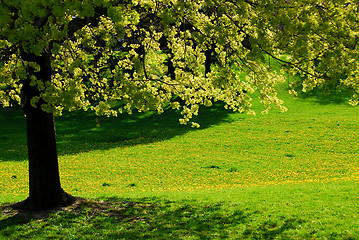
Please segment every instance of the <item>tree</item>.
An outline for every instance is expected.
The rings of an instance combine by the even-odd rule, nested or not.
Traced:
[[[289,75],[300,74],[303,78],[302,86],[304,91],[329,82],[339,83],[353,92],[352,105],[358,104],[359,83],[358,78],[358,3],[348,3],[342,0],[317,1],[313,0],[294,1],[286,0],[271,1],[241,0],[183,0],[88,0],[84,1],[72,0],[34,0],[30,1],[0,0],[0,103],[4,108],[19,103],[26,114],[28,139],[30,195],[21,205],[36,210],[48,209],[72,203],[75,199],[61,188],[57,159],[54,115],[61,115],[63,111],[92,110],[101,115],[115,116],[123,112],[156,110],[159,114],[169,107],[181,110],[182,117],[179,122],[199,127],[196,123],[190,122],[191,116],[198,114],[199,105],[210,106],[213,102],[222,101],[226,107],[235,111],[254,113],[250,110],[253,93],[258,92],[266,112],[274,105],[285,110],[276,94],[275,84],[285,79],[283,75],[272,70],[267,61],[269,57],[280,62]],[[243,79],[241,73],[247,74]]]

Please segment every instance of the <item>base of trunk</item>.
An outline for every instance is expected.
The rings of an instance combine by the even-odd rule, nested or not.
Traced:
[[[34,201],[29,197],[21,202],[15,203],[11,206],[12,208],[17,209],[27,210],[34,211],[50,210],[68,206],[71,205],[76,202],[76,197],[73,196],[69,194],[64,191],[62,191],[61,198],[57,199],[53,199],[53,201],[48,201],[44,203],[40,204],[36,201],[37,202]]]

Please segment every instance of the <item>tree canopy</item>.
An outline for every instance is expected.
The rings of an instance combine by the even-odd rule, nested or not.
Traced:
[[[312,0],[296,1],[203,0],[199,1],[156,0],[128,1],[94,0],[90,1],[62,0],[7,1],[1,0],[0,5],[0,99],[2,106],[9,106],[15,101],[41,106],[44,111],[60,114],[63,110],[90,109],[100,114],[113,115],[123,112],[157,110],[160,114],[167,105],[182,110],[182,123],[188,122],[191,116],[198,113],[199,105],[210,105],[215,101],[224,101],[227,107],[240,112],[250,110],[251,95],[255,91],[259,92],[266,112],[273,104],[282,108],[282,102],[277,97],[274,87],[278,81],[283,81],[283,76],[271,69],[265,60],[270,56],[281,62],[289,74],[301,74],[303,78],[303,90],[310,89],[318,85],[333,81],[353,91],[352,104],[357,104],[358,82],[358,3],[348,3],[344,1],[316,1]],[[47,53],[51,67],[50,79],[45,81],[37,74],[41,67],[35,56],[42,56]],[[38,88],[39,94],[29,99],[21,95],[21,89],[27,86]],[[205,64],[211,65],[205,70]]]
[[[19,205],[37,210],[48,209],[71,204],[75,199],[61,188],[59,175],[54,122],[53,115],[61,115],[64,110],[72,111],[77,109],[92,110],[101,115],[115,116],[124,112],[156,110],[160,113],[170,107],[180,110],[182,115],[180,122],[184,124],[190,123],[191,116],[198,114],[200,105],[210,106],[217,101],[225,102],[225,107],[235,111],[252,113],[251,100],[254,95],[259,96],[266,112],[275,105],[284,111],[283,103],[277,96],[275,88],[277,83],[285,80],[283,72],[287,72],[287,76],[299,74],[302,78],[300,83],[303,91],[322,85],[345,88],[352,92],[351,104],[357,105],[359,89],[358,72],[358,53],[359,3],[336,0],[304,0],[300,1],[282,0],[121,0],[25,0],[0,0],[0,105],[7,107],[17,103],[21,105],[27,120],[27,136],[29,163],[29,198]],[[275,72],[269,63],[268,59],[274,59],[282,64],[282,72]],[[193,121],[191,126],[198,127]],[[294,87],[291,92],[296,93]]]

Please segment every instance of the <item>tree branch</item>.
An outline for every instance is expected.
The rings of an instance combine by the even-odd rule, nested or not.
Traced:
[[[101,7],[96,7],[95,10],[95,15],[92,17],[83,18],[83,19],[76,17],[71,20],[68,25],[67,37],[70,37],[74,35],[74,33],[90,23],[96,26],[98,24],[100,15],[101,16],[106,16],[107,14],[107,8]]]
[[[4,62],[8,61],[12,54],[15,54],[19,47],[19,44],[15,45],[10,46],[12,47],[8,47],[6,46],[1,53],[0,62]]]
[[[296,68],[301,71],[313,77],[320,79],[325,79],[325,77],[324,76],[320,76],[315,74],[313,74],[291,62],[286,61],[281,59],[277,57],[265,50],[258,44],[259,48],[268,55],[273,58],[276,59],[276,60],[289,65],[294,67],[295,68]]]
[[[10,47],[5,47],[5,48],[1,53],[0,62],[4,62],[8,61],[12,54],[16,53],[16,52],[20,47],[24,41],[22,41],[18,43],[13,45]],[[51,11],[48,11],[46,15],[43,17],[37,19],[33,25],[35,28],[39,28],[45,25],[49,16],[52,14]]]

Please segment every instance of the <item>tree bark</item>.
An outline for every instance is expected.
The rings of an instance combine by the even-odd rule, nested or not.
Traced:
[[[205,55],[206,59],[205,60],[205,75],[209,74],[211,71],[211,66],[213,61],[212,56],[213,49],[211,48],[210,48],[205,51]]]
[[[30,102],[33,97],[40,96],[40,92],[36,86],[30,86],[30,80],[26,80],[22,89],[22,107],[26,116],[27,122],[27,139],[29,166],[29,197],[24,201],[18,207],[26,208],[32,210],[47,210],[72,204],[76,199],[64,191],[61,186],[59,172],[54,118],[52,113],[48,113],[42,110],[41,104],[44,103],[41,99],[36,106],[32,106]],[[45,51],[41,56],[36,56],[22,51],[23,60],[36,62],[41,67],[39,72],[28,69],[29,75],[33,74],[39,80],[45,83],[51,80],[52,71],[51,66],[51,60],[49,51]]]
[[[51,113],[47,113],[38,108],[34,108],[26,113],[27,123],[27,140],[29,164],[29,190],[28,207],[33,210],[45,210],[67,205],[72,203],[71,196],[64,192],[61,187],[59,173],[56,140],[54,121],[54,117]]]

